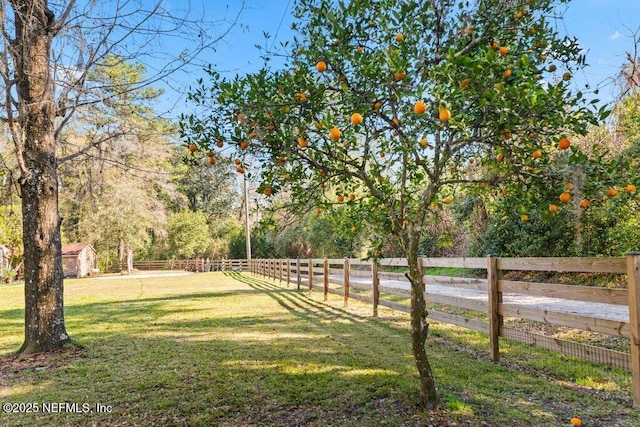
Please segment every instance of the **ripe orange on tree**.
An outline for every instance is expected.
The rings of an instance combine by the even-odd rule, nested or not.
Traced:
[[[318,61],[316,65],[316,67],[317,71],[321,73],[327,70],[327,65],[325,61]]]
[[[466,78],[459,83],[459,87],[462,89],[467,89],[470,83],[470,79],[468,78]]]
[[[571,73],[567,71],[563,75],[563,80],[567,81],[571,79]]]
[[[471,36],[473,33],[473,28],[469,27],[465,30],[466,35]]]
[[[222,148],[224,146],[224,142],[222,140],[218,140],[216,143],[216,146],[220,148]]]
[[[503,76],[506,78],[510,77],[512,75],[512,71],[511,69],[507,69],[503,72]]]
[[[350,120],[353,125],[359,125],[363,122],[363,118],[361,114],[356,112],[352,114]]]
[[[590,204],[590,201],[587,199],[583,199],[582,201],[581,199],[580,206],[581,208],[585,209],[589,208]]]
[[[451,204],[452,202],[452,198],[448,196],[444,199],[444,203],[447,204]]]
[[[306,148],[308,145],[308,140],[307,140],[303,138],[298,138],[297,143],[298,141],[298,145],[302,148]]]
[[[527,222],[529,219],[528,215],[526,214],[522,214],[521,217],[522,222]]]
[[[427,106],[425,102],[421,100],[417,102],[416,102],[414,106],[414,112],[417,114],[423,114],[426,112],[427,108]]]
[[[403,34],[401,33],[400,33],[395,36],[396,43],[397,42],[402,42],[404,38]]]
[[[632,194],[636,192],[636,187],[632,184],[628,184],[625,188],[624,192],[625,191],[628,194]]]
[[[333,127],[330,131],[330,137],[333,142],[337,142],[340,138],[342,134],[342,132],[337,127]]]
[[[551,204],[549,207],[549,211],[553,213],[556,213],[558,210],[558,206],[554,204]]]
[[[272,191],[271,188],[268,187],[263,190],[263,194],[268,197],[272,195]]]
[[[540,150],[535,150],[532,155],[534,159],[539,159],[542,155],[542,151]]]
[[[248,144],[249,145],[247,141],[243,140],[240,144],[240,148],[244,150],[248,148]]]
[[[508,47],[506,46],[502,46],[501,48],[500,46],[499,53],[501,55],[506,55],[508,52]]]
[[[609,188],[607,192],[608,196],[612,197],[616,197],[618,194],[618,190],[614,188]]]
[[[442,121],[447,121],[451,119],[451,113],[449,109],[444,108],[439,111],[439,119]]]
[[[238,113],[236,117],[238,121],[242,121],[246,118],[245,114],[242,113]]]
[[[354,201],[356,197],[355,194],[351,193],[349,195],[349,199],[350,201]]]
[[[242,163],[240,159],[236,159],[235,158],[234,163],[239,166],[241,163]]]
[[[565,184],[565,188],[568,190],[572,190],[574,187],[574,186],[571,182]]]
[[[566,203],[570,201],[571,197],[570,193],[566,192],[563,192],[559,197],[560,201],[564,203]]]
[[[404,71],[399,71],[395,73],[394,72],[394,77],[395,81],[399,81],[403,80],[406,76],[406,72]]]
[[[211,165],[215,165],[217,161],[216,161],[215,157],[211,156],[209,156],[208,159],[209,164]]]
[[[237,172],[241,174],[244,174],[245,170],[240,166],[239,165],[236,169]]]
[[[570,424],[574,427],[578,427],[582,426],[582,423],[580,418],[574,417],[572,419],[571,417]]]
[[[568,149],[570,146],[570,142],[568,138],[563,138],[559,140],[558,145],[559,149],[564,150]]]
[[[191,153],[194,153],[197,149],[196,145],[192,144],[190,144],[188,148]]]
[[[504,160],[505,156],[503,153],[499,153],[496,157],[496,159],[498,162],[502,162]]]
[[[316,211],[317,214],[321,214],[322,212],[323,211],[319,208],[317,208]]]
[[[342,195],[338,195],[337,198],[338,203],[343,203],[344,201],[344,196]]]
[[[376,101],[373,106],[374,110],[379,111],[382,106],[382,102],[380,101]]]

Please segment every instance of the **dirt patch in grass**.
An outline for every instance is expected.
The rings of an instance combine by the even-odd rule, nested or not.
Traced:
[[[34,372],[43,372],[51,370],[56,370],[72,361],[86,357],[86,351],[82,346],[73,344],[65,347],[65,348],[47,353],[42,353],[23,355],[18,354],[0,355],[0,387],[9,386],[17,379],[23,378]]]

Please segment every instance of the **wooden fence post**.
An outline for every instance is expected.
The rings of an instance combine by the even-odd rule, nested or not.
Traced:
[[[494,255],[487,256],[487,271],[488,293],[489,327],[490,351],[490,356],[492,361],[496,362],[500,360],[499,347],[499,341],[500,331],[503,324],[503,317],[499,312],[499,306],[502,302],[502,293],[498,289],[498,280],[500,280],[500,273],[497,268],[497,264],[498,258]]]
[[[372,281],[372,286],[373,308],[373,316],[378,318],[379,292],[379,282],[380,284],[378,273],[378,266],[377,261],[373,258],[371,267]]]
[[[344,258],[343,275],[344,273],[344,307],[347,308],[348,306],[349,293],[349,289],[350,283],[349,285],[350,271],[350,263],[348,258]]]
[[[308,258],[308,283],[309,293],[312,293],[313,287],[313,263],[311,258]]]
[[[287,258],[286,263],[286,267],[287,283],[287,287],[291,286],[290,285],[290,279],[291,273],[290,264],[290,260],[291,259]]]
[[[325,258],[323,268],[323,274],[324,296],[324,301],[328,301],[329,280],[329,263],[328,259]]]
[[[629,308],[630,343],[631,351],[632,385],[633,395],[633,403],[634,407],[640,407],[640,253],[636,252],[632,252],[627,255],[626,261],[627,265],[628,286]]]
[[[296,264],[297,282],[297,290],[300,291],[301,283],[300,261],[299,257],[298,256],[296,259]]]
[[[280,259],[278,261],[278,269],[279,283],[282,284],[283,276],[283,261],[284,260]]]

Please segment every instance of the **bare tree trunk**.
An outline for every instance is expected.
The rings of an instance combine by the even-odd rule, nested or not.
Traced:
[[[63,276],[61,252],[60,224],[61,220],[58,209],[58,185],[54,127],[55,108],[50,71],[50,55],[54,17],[47,7],[46,0],[34,1],[24,1],[12,0],[15,13],[16,38],[12,44],[11,52],[15,62],[16,86],[19,103],[19,132],[12,132],[18,148],[22,148],[22,175],[20,180],[22,201],[25,291],[25,340],[19,352],[26,353],[45,352],[60,348],[71,341],[65,330],[63,306]]]
[[[423,288],[422,275],[418,262],[418,243],[413,244],[409,244],[405,254],[407,258],[409,272],[405,275],[411,283],[411,336],[413,355],[419,374],[421,383],[420,396],[420,403],[425,410],[432,410],[440,407],[441,403],[435,384],[433,373],[426,351],[425,345],[428,334],[428,329],[426,305]]]

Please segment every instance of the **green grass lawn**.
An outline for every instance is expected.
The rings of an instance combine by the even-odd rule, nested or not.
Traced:
[[[23,339],[23,299],[21,286],[0,286],[0,355],[0,402],[38,405],[39,413],[0,413],[0,425],[183,425],[187,426],[298,425],[337,426],[418,425],[565,426],[573,416],[582,418],[583,426],[640,426],[640,412],[631,407],[630,373],[572,359],[505,341],[502,363],[494,364],[486,357],[487,339],[482,334],[434,323],[428,351],[447,410],[437,414],[423,414],[417,407],[418,379],[411,353],[407,316],[381,309],[381,318],[370,318],[371,307],[351,300],[347,310],[342,308],[342,298],[334,295],[324,304],[321,292],[310,294],[244,273],[208,273],[163,278],[97,278],[65,281],[66,320],[68,332],[84,349],[72,349],[53,356],[11,357],[10,353],[18,349]],[[57,409],[58,413],[43,413],[55,402],[78,405]],[[103,413],[95,411],[100,403]]]

